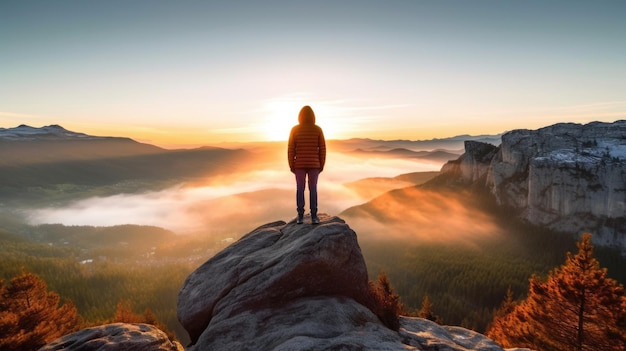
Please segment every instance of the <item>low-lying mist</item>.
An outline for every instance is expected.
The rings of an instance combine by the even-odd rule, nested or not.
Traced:
[[[289,221],[295,217],[295,178],[288,168],[285,155],[284,161],[278,159],[271,163],[263,162],[263,169],[209,177],[201,182],[186,183],[164,190],[133,194],[121,194],[104,197],[94,197],[77,201],[62,207],[48,207],[22,210],[31,224],[57,223],[67,225],[107,226],[125,224],[153,225],[165,228],[180,234],[208,234],[238,237],[265,223],[278,220]],[[350,182],[373,177],[394,177],[401,174],[426,171],[439,171],[442,163],[427,163],[415,160],[382,158],[364,158],[337,153],[329,153],[327,164],[318,181],[319,212],[336,215],[346,209],[369,201],[374,194],[346,186]],[[305,194],[308,207],[308,190]]]

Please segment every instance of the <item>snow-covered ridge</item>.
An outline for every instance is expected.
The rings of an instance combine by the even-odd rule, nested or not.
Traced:
[[[17,127],[11,128],[0,128],[0,140],[27,140],[44,139],[48,140],[53,139],[100,139],[101,137],[92,136],[82,133],[70,131],[58,125],[51,125],[38,128],[22,124]]]

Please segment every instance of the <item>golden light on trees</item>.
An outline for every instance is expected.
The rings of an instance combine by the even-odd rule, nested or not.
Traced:
[[[553,270],[545,281],[534,275],[530,280],[530,287],[527,299],[513,307],[511,312],[503,315],[496,315],[487,335],[505,347],[528,347],[541,351],[568,351],[572,350],[587,351],[624,350],[626,346],[626,326],[624,322],[626,299],[623,286],[607,276],[607,272],[593,256],[593,248],[590,234],[584,234],[578,245],[578,254],[568,254],[565,264]]]
[[[0,349],[5,351],[16,350],[35,350],[46,344],[64,335],[75,331],[79,328],[81,320],[74,305],[69,301],[59,307],[60,298],[58,294],[47,290],[47,284],[37,275],[23,271],[21,275],[12,278],[7,286],[0,280]]]

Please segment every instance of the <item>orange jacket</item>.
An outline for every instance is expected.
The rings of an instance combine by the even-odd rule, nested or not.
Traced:
[[[325,140],[322,129],[315,124],[315,116],[308,116],[299,117],[299,124],[293,127],[290,134],[288,144],[288,160],[289,166],[292,171],[297,168],[318,168],[321,172],[324,168],[326,157],[326,149]]]

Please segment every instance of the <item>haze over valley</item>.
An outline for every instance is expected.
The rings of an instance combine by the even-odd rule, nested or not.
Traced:
[[[192,149],[167,150],[121,138],[67,137],[51,141],[41,135],[35,140],[8,140],[9,129],[5,129],[2,144],[2,184],[0,191],[12,210],[31,224],[58,223],[69,225],[89,225],[104,226],[126,224],[155,225],[183,234],[205,232],[240,234],[248,228],[278,219],[288,219],[294,216],[294,180],[286,165],[286,144],[282,142],[239,144],[237,148],[207,147]],[[389,190],[422,182],[435,175],[445,161],[441,153],[456,159],[461,153],[464,141],[458,139],[424,142],[359,140],[329,141],[328,165],[320,178],[320,211],[335,214],[371,199]],[[432,172],[425,177],[410,177],[409,173]],[[440,146],[452,149],[426,149]],[[393,177],[408,174],[398,180]]]
[[[18,273],[21,266],[43,275],[52,286],[78,304],[79,312],[91,322],[107,320],[119,300],[127,299],[138,308],[150,308],[183,341],[188,337],[176,319],[173,306],[179,282],[194,268],[258,226],[280,220],[288,222],[295,218],[294,179],[287,167],[285,142],[242,143],[169,150],[119,137],[94,137],[55,126],[41,127],[20,126],[0,129],[0,195],[0,239],[5,247],[3,277],[7,279]],[[425,141],[352,139],[328,141],[328,160],[319,182],[319,211],[344,218],[357,235],[372,279],[381,271],[386,271],[408,309],[417,309],[426,295],[430,297],[448,323],[483,331],[507,288],[522,296],[531,274],[544,274],[561,262],[566,252],[574,249],[577,232],[561,233],[515,219],[510,209],[495,205],[494,198],[477,185],[465,185],[454,167],[468,165],[484,173],[487,167],[472,163],[483,155],[473,145],[484,145],[487,150],[499,147],[501,135],[459,136]],[[623,270],[616,269],[626,262],[618,250],[600,248],[598,255],[608,263],[612,276],[624,281]],[[116,293],[105,298],[93,289],[88,293],[74,286],[94,287],[115,282],[121,286]],[[134,283],[156,274],[161,277]]]
[[[293,176],[287,168],[285,142],[242,143],[186,149],[168,150],[118,137],[95,137],[67,130],[59,126],[38,127],[20,126],[0,129],[0,223],[3,245],[3,278],[8,279],[24,267],[39,274],[78,305],[80,314],[89,320],[101,320],[114,311],[116,302],[126,297],[137,308],[149,307],[184,340],[186,335],[176,320],[173,307],[180,278],[172,278],[171,283],[149,281],[148,291],[140,292],[142,284],[123,287],[104,299],[94,289],[87,293],[71,287],[76,285],[99,286],[91,279],[104,279],[108,284],[145,274],[182,277],[199,264],[255,227],[276,220],[290,221],[295,216]],[[425,182],[438,174],[442,164],[441,151],[454,156],[462,151],[463,139],[423,142],[352,139],[329,141],[328,164],[319,181],[320,212],[334,214],[367,201],[389,190]],[[135,266],[126,274],[117,272],[116,265],[124,267]],[[53,267],[74,267],[62,274]],[[153,297],[147,300],[139,298],[149,291]],[[387,152],[401,148],[410,152]],[[40,242],[42,247],[25,247]],[[58,273],[67,276],[59,281]]]

